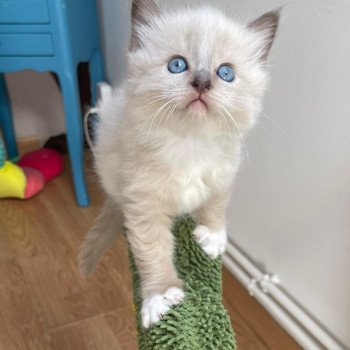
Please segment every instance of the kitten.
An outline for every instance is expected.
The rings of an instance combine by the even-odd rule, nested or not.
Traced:
[[[97,108],[100,120],[94,153],[96,169],[108,197],[95,226],[86,237],[80,256],[80,266],[83,274],[88,275],[93,271],[104,251],[112,244],[117,233],[125,226],[141,279],[141,291],[143,299],[142,321],[145,328],[158,321],[172,305],[180,303],[185,296],[173,262],[174,243],[171,229],[174,217],[190,213],[198,224],[192,234],[210,258],[214,259],[224,252],[226,243],[225,209],[229,200],[231,185],[240,163],[242,137],[255,123],[261,109],[261,102],[268,80],[266,61],[275,36],[279,20],[279,11],[267,13],[246,26],[236,23],[217,10],[208,7],[161,14],[153,0],[134,0],[132,8],[132,33],[129,54],[129,72],[127,80],[121,88],[109,91],[103,95]]]

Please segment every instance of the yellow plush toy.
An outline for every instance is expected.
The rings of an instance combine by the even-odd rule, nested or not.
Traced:
[[[45,183],[45,179],[40,171],[30,168],[23,167],[22,168],[11,162],[5,160],[5,151],[3,143],[0,137],[0,198],[9,198],[28,199],[33,197],[43,189]]]

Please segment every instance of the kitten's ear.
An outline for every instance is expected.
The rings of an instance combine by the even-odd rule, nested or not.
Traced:
[[[134,50],[141,47],[142,45],[139,38],[138,31],[141,26],[147,25],[150,21],[152,17],[159,15],[159,10],[157,5],[154,0],[133,0],[132,5],[131,15],[132,25],[132,31],[130,43],[129,47],[130,51]]]
[[[258,55],[259,61],[264,62],[267,60],[270,51],[276,35],[279,24],[280,19],[282,10],[282,8],[269,12],[263,15],[252,22],[248,26],[249,29],[260,34],[262,40]]]

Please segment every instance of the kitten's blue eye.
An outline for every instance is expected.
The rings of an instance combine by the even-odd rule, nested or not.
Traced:
[[[176,74],[181,73],[187,70],[188,69],[188,65],[185,59],[181,57],[175,57],[170,61],[168,65],[168,69],[171,73]]]
[[[232,67],[224,64],[225,65],[220,66],[217,71],[217,75],[223,80],[227,82],[233,82],[235,78],[235,73]]]

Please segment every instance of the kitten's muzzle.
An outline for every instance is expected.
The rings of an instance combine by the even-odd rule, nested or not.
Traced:
[[[191,84],[196,91],[201,94],[211,89],[212,85],[210,73],[204,69],[201,69],[194,73],[194,78]]]

